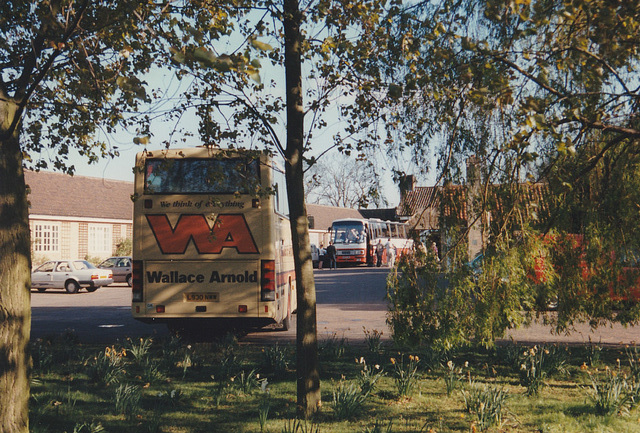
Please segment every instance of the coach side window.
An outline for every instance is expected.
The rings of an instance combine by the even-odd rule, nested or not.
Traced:
[[[274,183],[275,195],[274,199],[275,203],[275,210],[279,213],[288,216],[289,212],[288,202],[286,190],[286,181],[285,174],[275,168],[272,170]]]

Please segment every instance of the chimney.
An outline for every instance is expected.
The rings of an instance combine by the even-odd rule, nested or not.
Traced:
[[[406,193],[414,190],[415,188],[416,179],[414,175],[407,175],[403,174],[399,176],[398,181],[400,192],[400,196],[403,197]]]
[[[467,223],[470,224],[468,235],[468,251],[469,259],[473,259],[478,254],[483,251],[486,242],[486,233],[487,227],[486,214],[480,202],[482,185],[481,162],[477,156],[473,155],[466,160],[466,176],[467,180],[466,189],[466,213]]]
[[[480,162],[479,157],[473,155],[467,159],[466,164],[466,171],[467,185],[472,186],[481,183]]]

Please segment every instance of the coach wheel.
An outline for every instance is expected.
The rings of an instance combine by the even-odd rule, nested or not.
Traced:
[[[282,320],[281,325],[281,331],[287,331],[290,329],[291,325],[291,314],[292,313],[288,312],[286,317]]]
[[[287,331],[290,329],[291,325],[291,293],[292,281],[290,277],[289,280],[289,285],[288,289],[289,293],[289,296],[287,296],[287,312],[286,316],[282,321],[280,330],[283,331]]]

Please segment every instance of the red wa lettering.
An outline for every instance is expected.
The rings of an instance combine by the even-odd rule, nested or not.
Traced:
[[[212,227],[210,227],[205,216],[200,214],[186,214],[180,216],[173,228],[166,214],[145,215],[159,247],[163,254],[184,254],[190,241],[192,240],[199,254],[220,254],[224,248],[235,248],[239,254],[250,254],[259,252],[245,218],[243,214],[222,214],[218,216]]]

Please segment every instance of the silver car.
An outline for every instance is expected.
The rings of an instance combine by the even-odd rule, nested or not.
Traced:
[[[113,275],[113,282],[126,282],[130,286],[132,286],[132,261],[131,257],[125,256],[121,257],[111,257],[107,259],[98,265],[98,268],[103,269],[108,269],[112,271]]]
[[[103,270],[97,268],[86,260],[55,260],[46,262],[34,270],[31,274],[32,287],[37,289],[40,292],[44,292],[48,289],[64,289],[69,293],[77,293],[81,287],[85,287],[88,292],[94,292],[99,287],[108,285],[113,283],[113,276],[111,270]]]

